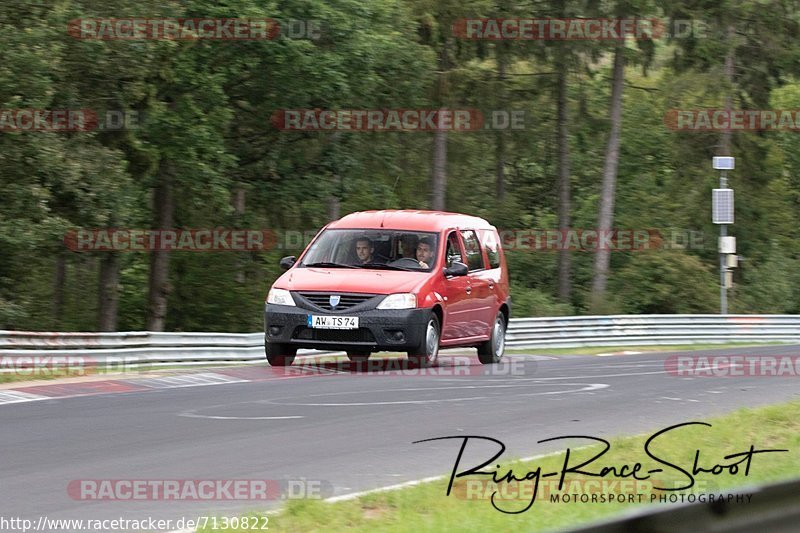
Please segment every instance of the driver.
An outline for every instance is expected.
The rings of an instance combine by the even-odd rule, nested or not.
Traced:
[[[401,236],[400,243],[400,257],[407,258],[415,259],[416,255],[416,251],[418,244],[419,239],[418,236],[412,233],[406,233]]]
[[[416,258],[421,268],[430,268],[433,264],[435,260],[434,255],[434,247],[433,242],[430,237],[424,237],[419,240],[416,251]]]
[[[373,262],[374,246],[371,240],[367,236],[359,237],[355,244],[355,251],[357,259],[356,264],[365,264]]]

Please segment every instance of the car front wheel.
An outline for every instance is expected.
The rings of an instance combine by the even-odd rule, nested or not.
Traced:
[[[498,312],[492,328],[492,332],[489,340],[478,346],[478,357],[481,363],[486,364],[494,364],[500,362],[504,353],[506,325],[505,318],[502,312]]]
[[[438,356],[440,336],[440,324],[437,316],[432,313],[429,318],[425,330],[425,332],[418,345],[415,349],[408,352],[408,360],[411,365],[425,367],[437,365],[438,360]]]
[[[355,362],[363,362],[368,360],[371,354],[372,353],[368,351],[364,352],[360,351],[347,351],[347,355],[350,361]]]
[[[291,347],[288,344],[265,342],[265,352],[268,363],[272,366],[290,366],[293,362],[296,355],[297,348]]]

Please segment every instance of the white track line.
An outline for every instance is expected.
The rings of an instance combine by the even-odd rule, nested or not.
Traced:
[[[10,389],[0,391],[0,404],[5,405],[10,404],[30,402],[51,399],[51,397],[31,394],[17,390]]]
[[[415,486],[436,481],[447,479],[447,475],[439,475],[382,487],[373,489],[346,494],[325,499],[325,503],[337,503],[337,502],[354,500],[366,495],[391,491]],[[557,451],[521,458],[514,461],[516,462],[528,462],[563,453],[562,451]],[[570,449],[573,451],[589,448],[591,445]]]

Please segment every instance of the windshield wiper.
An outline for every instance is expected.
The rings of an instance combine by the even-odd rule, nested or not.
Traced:
[[[358,268],[351,265],[343,264],[332,262],[315,262],[313,263],[304,264],[303,266],[308,267],[316,267],[337,268]]]
[[[412,269],[402,267],[394,265],[391,265],[383,263],[370,262],[370,263],[359,264],[358,267],[363,268],[369,268],[384,269],[393,270],[408,271],[412,271]]]

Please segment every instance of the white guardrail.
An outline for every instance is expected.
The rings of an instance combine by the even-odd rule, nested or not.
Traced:
[[[773,342],[800,343],[800,315],[611,315],[531,318],[511,318],[505,343],[508,348],[555,348],[595,346],[710,344],[737,342]],[[45,356],[50,357],[78,357],[98,362],[117,361],[128,363],[168,363],[242,361],[264,360],[264,333],[204,333],[118,332],[109,333],[0,331],[0,358]],[[300,350],[298,356],[321,353],[311,350]]]

